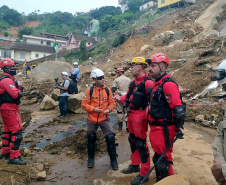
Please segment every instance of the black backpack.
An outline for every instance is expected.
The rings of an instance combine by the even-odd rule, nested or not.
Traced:
[[[67,90],[69,94],[74,94],[75,92],[76,84],[72,81],[74,80],[69,80],[70,84],[68,87],[68,90]]]

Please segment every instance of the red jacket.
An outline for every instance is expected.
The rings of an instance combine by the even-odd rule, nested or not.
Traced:
[[[6,90],[10,96],[14,99],[17,99],[19,95],[21,92],[21,90],[20,89],[16,87],[14,80],[14,77],[7,73],[3,73],[2,77],[3,76],[7,76],[11,78],[5,78],[0,81],[0,92],[1,96]],[[0,110],[12,110],[17,111],[19,110],[19,106],[17,104],[13,103],[4,103],[0,106]]]

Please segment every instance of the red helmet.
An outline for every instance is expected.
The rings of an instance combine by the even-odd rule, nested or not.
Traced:
[[[122,68],[117,68],[116,72],[124,72],[124,69]]]
[[[157,53],[153,55],[152,55],[150,59],[146,59],[146,61],[148,64],[153,63],[159,63],[164,62],[168,65],[167,66],[169,65],[169,60],[167,56],[165,54],[161,53]]]
[[[0,66],[2,69],[6,66],[12,67],[10,66],[15,66],[15,62],[11,59],[9,58],[5,58],[0,61]]]

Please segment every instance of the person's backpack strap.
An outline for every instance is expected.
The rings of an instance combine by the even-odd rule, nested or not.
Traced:
[[[91,100],[93,92],[93,90],[94,86],[91,86],[90,89],[90,103],[91,105]],[[109,90],[106,86],[105,89],[105,90],[107,94],[107,100],[109,100]]]

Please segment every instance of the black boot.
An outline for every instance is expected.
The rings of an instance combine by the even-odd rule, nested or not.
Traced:
[[[117,156],[116,152],[115,137],[114,133],[110,133],[112,134],[108,134],[106,137],[107,147],[109,156],[110,156],[111,165],[113,170],[118,170]]]
[[[88,161],[87,166],[88,168],[92,168],[94,167],[95,159],[94,161],[95,151],[95,147],[96,137],[96,133],[92,133],[87,135],[88,139],[88,148],[87,146],[88,152]]]
[[[8,162],[8,164],[23,165],[26,165],[26,161],[24,161],[20,158],[22,157],[16,157],[18,158],[10,159]]]
[[[66,111],[62,111],[63,113],[61,117],[65,118],[67,115],[67,109]]]
[[[129,174],[135,172],[139,172],[140,170],[140,169],[139,165],[129,165],[129,167],[122,170],[123,173],[125,174]]]
[[[118,130],[121,131],[122,131],[123,122],[118,122]]]
[[[6,153],[8,154],[2,154],[0,155],[0,159],[9,159],[10,157],[10,153]]]
[[[129,132],[127,125],[128,123],[126,120],[126,131]]]
[[[61,117],[63,115],[63,111],[61,110],[60,109],[60,114],[56,117]]]
[[[144,176],[143,178],[140,174],[134,178],[131,182],[131,185],[140,185],[142,180],[143,180]],[[148,181],[149,179],[148,177],[144,182]]]

